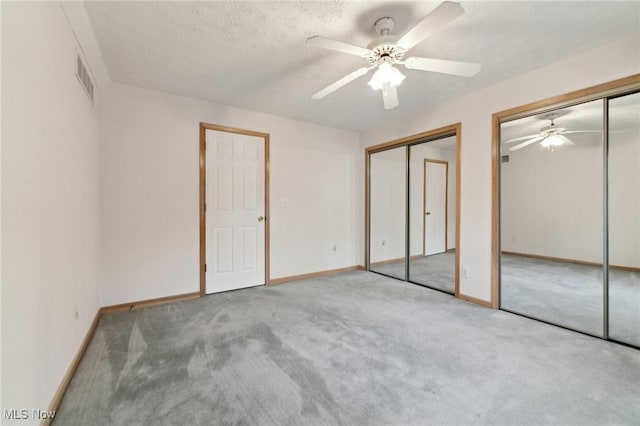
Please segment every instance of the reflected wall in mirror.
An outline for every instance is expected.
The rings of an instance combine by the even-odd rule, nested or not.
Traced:
[[[455,289],[455,251],[456,183],[456,135],[409,146],[410,168],[409,167],[410,189],[410,228],[409,232],[410,252],[409,281],[448,292],[453,294]]]
[[[609,100],[608,117],[609,142],[608,149],[609,253],[609,336],[613,339],[640,347],[640,93],[634,93]]]
[[[603,160],[603,99],[506,122],[501,124],[500,135],[502,163],[500,168],[501,308],[555,324],[602,337],[604,292],[603,275]]]
[[[370,270],[404,280],[406,279],[406,222],[407,178],[407,147],[403,146],[383,151],[372,153],[370,157],[370,208],[369,212],[370,222],[370,245],[369,249],[370,261]]]

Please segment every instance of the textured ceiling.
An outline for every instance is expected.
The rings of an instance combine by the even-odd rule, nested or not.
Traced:
[[[465,13],[412,50],[410,55],[482,63],[482,71],[471,79],[402,69],[407,77],[399,89],[400,106],[393,110],[384,110],[380,93],[367,87],[368,76],[361,78],[319,101],[311,100],[312,94],[365,64],[364,59],[307,45],[304,40],[316,34],[365,47],[376,35],[372,25],[378,17],[391,16],[397,21],[393,34],[402,35],[437,6],[440,2],[370,2],[287,1],[283,2],[91,2],[84,3],[110,75],[113,81],[330,126],[361,131],[502,80],[625,37],[640,37],[640,2],[522,2],[461,2]]]

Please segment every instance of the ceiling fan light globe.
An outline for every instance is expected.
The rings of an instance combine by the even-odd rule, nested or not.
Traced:
[[[379,65],[378,68],[368,83],[374,90],[380,90],[385,83],[389,83],[391,87],[395,87],[401,84],[405,77],[398,69],[394,67],[389,63],[384,62]]]
[[[565,142],[563,139],[554,134],[546,138],[541,142],[541,145],[546,148],[548,148],[560,146],[564,144]]]

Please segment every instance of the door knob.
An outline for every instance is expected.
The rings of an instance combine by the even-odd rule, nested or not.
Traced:
[[[431,215],[431,212],[427,212],[424,214],[428,215]]]
[[[265,217],[263,216],[259,216],[258,219],[259,222],[261,222],[265,220]]]

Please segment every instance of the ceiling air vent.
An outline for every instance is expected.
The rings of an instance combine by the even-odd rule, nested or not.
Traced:
[[[93,104],[94,100],[94,85],[92,80],[84,64],[80,55],[78,53],[77,58],[76,71],[76,75],[79,81],[84,89],[92,104]]]

